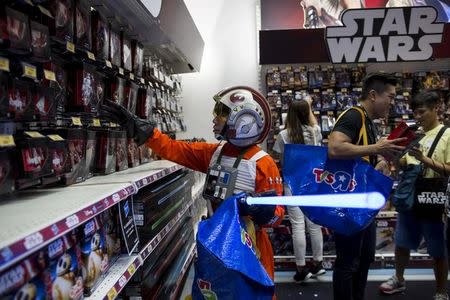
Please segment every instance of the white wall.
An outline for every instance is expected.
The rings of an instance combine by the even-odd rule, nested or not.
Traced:
[[[184,117],[188,128],[187,132],[176,135],[178,139],[197,137],[202,137],[211,142],[216,141],[212,132],[212,111],[214,103],[212,96],[223,88],[235,85],[247,85],[258,89],[258,67],[256,41],[256,6],[258,0],[184,0],[189,11],[204,40],[205,44],[200,72],[182,75]]]

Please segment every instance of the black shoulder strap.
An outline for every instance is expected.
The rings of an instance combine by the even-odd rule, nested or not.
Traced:
[[[440,130],[435,138],[431,147],[429,151],[428,152],[427,157],[431,158],[432,155],[440,139],[444,133],[449,127],[445,126],[443,126]]]

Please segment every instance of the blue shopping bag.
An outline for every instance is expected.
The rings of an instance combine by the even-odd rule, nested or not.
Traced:
[[[244,221],[240,218],[237,203],[237,199],[242,196],[236,195],[225,200],[210,219],[200,222],[196,241],[198,257],[195,263],[195,273],[192,291],[192,299],[271,299],[274,292],[274,284],[261,264],[255,254],[255,248],[247,233]]]
[[[330,198],[335,193],[356,193],[379,192],[387,199],[392,189],[392,180],[376,170],[369,164],[359,159],[351,160],[337,160],[328,158],[328,151],[326,147],[292,144],[285,145],[283,173],[284,181],[289,187],[293,195],[330,194]],[[300,207],[305,215],[313,222],[345,235],[352,235],[362,230],[372,222],[379,210],[377,209],[313,207]]]

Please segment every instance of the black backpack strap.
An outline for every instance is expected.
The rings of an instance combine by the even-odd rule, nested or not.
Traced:
[[[431,158],[431,157],[434,152],[435,148],[436,148],[438,143],[440,140],[440,139],[444,133],[449,127],[445,126],[443,126],[440,130],[435,138],[431,147],[429,151],[428,152],[427,157]]]

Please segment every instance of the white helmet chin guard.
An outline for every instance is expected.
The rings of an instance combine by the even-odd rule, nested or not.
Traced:
[[[269,106],[265,98],[258,92],[250,87],[242,86],[235,86],[221,91],[214,96],[214,100],[223,104],[229,108],[230,112],[222,136],[218,136],[219,139],[223,138],[232,144],[239,147],[246,147],[260,143],[267,137],[271,123],[271,115]]]

